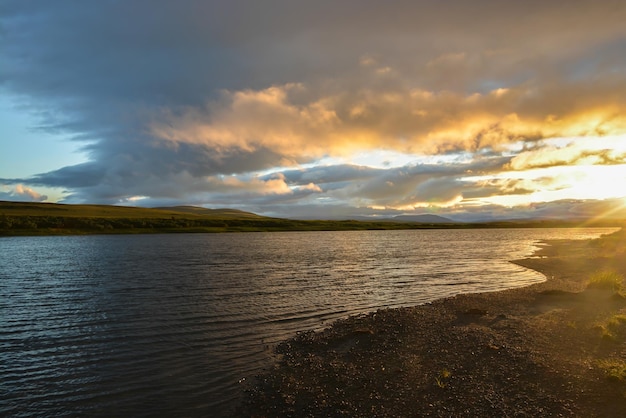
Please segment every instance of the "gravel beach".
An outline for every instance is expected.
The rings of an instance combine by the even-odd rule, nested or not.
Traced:
[[[610,271],[626,276],[626,233],[622,231],[594,241],[555,241],[547,243],[533,258],[515,261],[519,265],[536,270],[546,275],[548,281],[528,287],[493,293],[461,295],[410,308],[387,309],[339,321],[324,331],[303,333],[277,347],[278,360],[275,367],[246,387],[246,397],[234,415],[257,417],[416,417],[427,416],[450,417],[535,417],[539,416],[626,417],[626,298],[614,290],[586,288],[589,278],[599,271]]]

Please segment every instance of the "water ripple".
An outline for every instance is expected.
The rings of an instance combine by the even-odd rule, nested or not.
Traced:
[[[339,318],[383,308],[413,305],[459,293],[491,291],[530,284],[544,279],[541,275],[506,261],[530,255],[539,239],[594,237],[609,230],[577,230],[372,231],[297,233],[141,236],[26,237],[0,238],[0,415],[19,417],[48,416],[152,416],[156,415],[211,416],[226,415],[240,392],[239,380],[253,376],[269,365],[273,345],[299,331],[323,327]]]

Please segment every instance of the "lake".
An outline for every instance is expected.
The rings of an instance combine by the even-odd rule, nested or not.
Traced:
[[[585,229],[512,229],[304,232],[36,237],[0,237],[0,416],[227,416],[242,390],[241,380],[249,379],[271,366],[273,348],[278,342],[306,330],[322,328],[339,318],[383,308],[415,305],[461,293],[495,291],[544,281],[543,275],[508,262],[531,255],[540,239],[590,239],[616,229],[589,228]]]

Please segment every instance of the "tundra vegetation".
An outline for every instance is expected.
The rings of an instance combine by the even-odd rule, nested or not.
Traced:
[[[158,233],[285,231],[364,230],[471,228],[572,227],[578,226],[580,222],[566,221],[516,221],[481,223],[439,223],[393,222],[386,220],[300,220],[266,217],[247,212],[230,209],[210,209],[187,206],[160,208],[148,208],[102,205],[72,205],[44,203],[0,202],[0,236],[25,235],[117,234]],[[597,223],[595,226],[614,226],[620,223],[613,222]]]

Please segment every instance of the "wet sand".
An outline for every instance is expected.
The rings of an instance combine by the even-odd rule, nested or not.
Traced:
[[[626,276],[626,233],[621,231],[611,236],[591,241],[552,241],[530,258],[514,262],[545,274],[548,281],[528,287],[493,293],[461,295],[410,308],[388,309],[340,321],[324,331],[303,333],[277,347],[279,358],[275,367],[246,388],[246,398],[234,415],[240,416],[277,417],[405,417],[416,416],[467,417],[471,416],[518,417],[557,416],[626,417],[626,381],[607,372],[609,364],[626,366],[626,297],[609,290],[586,289],[587,280],[595,272],[609,269]]]

